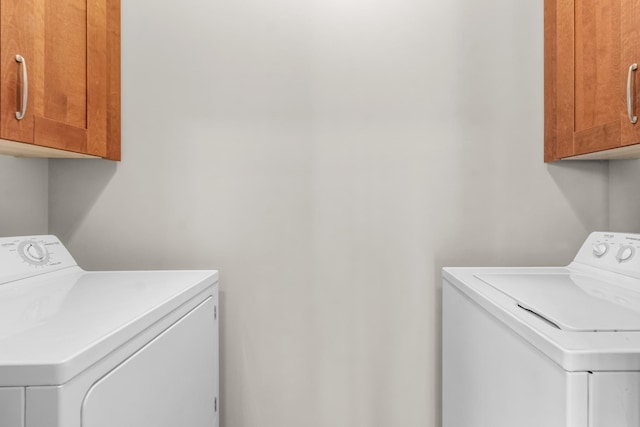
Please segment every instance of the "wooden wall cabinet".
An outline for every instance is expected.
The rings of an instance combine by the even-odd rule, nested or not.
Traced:
[[[640,70],[632,70],[632,64],[640,64],[640,0],[544,0],[545,28],[545,162],[563,159],[615,159],[640,157],[640,123],[633,123],[629,116],[640,115],[639,95]]]
[[[41,157],[97,157],[120,161],[120,0],[0,0],[0,153],[20,156]],[[24,109],[24,118],[17,117]]]

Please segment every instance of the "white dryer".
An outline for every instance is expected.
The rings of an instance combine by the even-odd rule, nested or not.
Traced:
[[[636,427],[640,425],[640,235],[597,232],[590,235],[568,267],[510,268],[444,268],[443,275],[443,427]]]
[[[0,427],[210,427],[218,425],[219,413],[218,379],[218,275],[216,271],[87,272],[80,268],[55,236],[31,236],[27,237],[0,238]]]

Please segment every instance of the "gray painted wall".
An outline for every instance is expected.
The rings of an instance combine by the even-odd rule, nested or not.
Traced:
[[[640,161],[636,160],[625,160],[623,161],[614,161],[610,162],[610,228],[613,231],[640,233],[640,196],[639,192],[640,180]]]
[[[84,267],[91,269],[220,268],[222,288],[222,420],[225,427],[367,427],[376,426],[439,426],[441,269],[443,265],[559,265],[568,263],[589,231],[608,228],[608,165],[602,161],[545,165],[542,160],[543,120],[543,1],[302,0],[186,0],[182,2],[123,2],[123,161],[119,164],[103,161],[51,160],[50,165],[50,231],[59,235]]]
[[[9,236],[43,234],[47,233],[48,227],[48,161],[44,159],[25,159],[6,156],[0,156],[0,198],[2,202],[0,206],[0,236]]]

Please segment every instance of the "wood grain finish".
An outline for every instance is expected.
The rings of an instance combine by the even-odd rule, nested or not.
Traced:
[[[120,97],[120,0],[87,0],[87,9],[88,34],[87,43],[87,119],[89,135],[88,146],[88,153],[98,155],[113,160],[120,160],[120,140],[121,136],[120,127],[121,116]]]
[[[33,142],[34,125],[33,120],[33,109],[30,105],[23,120],[17,120],[15,114],[21,107],[21,102],[20,98],[23,88],[21,65],[14,59],[18,53],[25,58],[29,73],[29,84],[33,86],[33,76],[37,69],[37,65],[34,59],[36,55],[35,34],[33,30],[34,22],[32,18],[38,5],[36,0],[2,0],[0,6],[0,138],[10,139],[29,143]],[[31,96],[28,103],[32,102]]]
[[[87,18],[88,33],[87,44],[87,119],[89,135],[89,153],[102,156],[106,156],[107,136],[107,101],[108,81],[105,77],[107,72],[107,3],[103,0],[89,0]]]
[[[87,18],[89,31],[87,41],[87,74],[88,78],[87,87],[87,114],[89,137],[88,153],[98,155],[113,160],[120,160],[120,124],[121,120],[120,93],[120,2],[112,0],[89,0],[87,4],[88,9]]]
[[[107,112],[107,139],[108,139],[106,159],[121,161],[121,57],[120,53],[121,45],[121,35],[120,31],[121,13],[121,9],[120,0],[109,0],[107,10],[107,73],[108,77],[107,100],[108,105]]]
[[[624,109],[624,104],[620,103],[621,38],[619,33],[621,17],[620,0],[578,0],[575,5],[575,131],[578,132],[595,128],[619,119],[620,111]]]
[[[571,157],[585,158],[582,154],[614,149],[626,145],[640,143],[640,125],[632,125],[627,118],[626,97],[626,87],[627,71],[630,64],[640,62],[640,29],[640,0],[545,0],[545,162]],[[639,99],[636,94],[636,106]]]
[[[31,30],[33,32],[35,47],[34,57],[32,59],[33,64],[33,69],[30,80],[31,84],[30,91],[30,100],[33,110],[33,115],[43,117],[45,109],[45,81],[44,62],[46,45],[44,36],[46,9],[46,2],[50,0],[36,0],[36,5],[33,11],[33,26]],[[1,3],[5,0],[0,0]],[[0,8],[0,14],[2,13]]]
[[[574,112],[574,29],[573,21],[574,7],[574,0],[545,0],[545,7],[545,137],[545,161],[552,161],[573,154]]]
[[[92,154],[87,151],[87,11],[87,0],[40,0],[34,27],[38,47],[36,59],[38,66],[34,77],[37,82],[34,92],[34,144],[43,146]],[[81,138],[78,129],[83,129],[83,134]]]
[[[556,0],[546,0],[544,3],[544,104],[544,138],[545,142],[544,147],[544,161],[547,162],[557,159],[556,153],[557,137],[557,98],[556,94],[558,85],[557,80],[557,46],[556,42],[557,38],[557,27]]]
[[[83,128],[74,127],[67,124],[59,122],[50,119],[39,117],[35,117],[35,131],[34,138],[38,145],[42,146],[83,153],[87,153],[87,130]]]
[[[1,62],[0,75],[0,138],[28,142],[48,147],[79,152],[116,160],[120,160],[120,0],[0,0],[0,58]],[[19,123],[15,118],[18,92],[20,68],[14,57],[17,52],[26,57],[29,68],[29,115]]]
[[[615,121],[602,125],[592,127],[588,129],[576,132],[574,136],[574,151],[572,155],[582,154],[597,151],[615,148],[620,146],[621,132],[620,120]]]
[[[625,0],[625,12],[622,16],[621,25],[622,49],[622,56],[621,67],[619,71],[620,79],[626,84],[628,69],[631,64],[636,63],[640,66],[640,0]],[[632,124],[628,118],[626,106],[626,90],[620,96],[620,101],[624,108],[619,112],[621,123],[621,145],[627,145],[640,142],[640,124]],[[640,116],[640,77],[638,74],[640,71],[636,71],[633,75],[633,83],[632,87],[635,110],[635,115]]]
[[[45,43],[44,58],[44,117],[76,127],[87,128],[87,25],[87,0],[47,0],[45,7],[44,26],[43,30]]]

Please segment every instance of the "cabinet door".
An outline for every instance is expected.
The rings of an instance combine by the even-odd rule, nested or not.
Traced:
[[[626,112],[624,86],[625,81],[622,70],[622,43],[620,30],[623,0],[575,0],[575,64],[574,147],[573,154],[579,154],[618,147],[621,142],[620,135],[622,119],[622,114]]]
[[[2,111],[2,138],[33,143],[42,146],[112,158],[119,158],[119,0],[0,0],[2,20],[2,58],[3,62]],[[20,105],[21,75],[22,69],[15,59],[15,50],[27,52],[24,56],[28,65],[29,98],[26,117],[18,122],[13,111],[16,104]],[[110,127],[115,129],[115,147],[108,147]],[[11,28],[5,26],[5,22],[11,23]]]
[[[29,143],[33,143],[34,123],[33,107],[27,103],[26,113],[22,119],[16,118],[16,112],[22,111],[22,95],[29,87],[22,78],[26,66],[27,80],[32,90],[34,82],[30,80],[35,70],[36,46],[37,24],[34,13],[37,7],[37,0],[0,0],[0,138]],[[15,60],[18,54],[26,60],[22,64]]]
[[[640,124],[631,124],[627,112],[627,78],[630,65],[640,61],[639,53],[640,33],[638,29],[640,22],[640,0],[545,0],[545,160],[549,161],[581,154],[606,150],[640,142]],[[632,72],[632,84],[636,81],[636,72]],[[633,100],[636,106],[638,101],[634,90]]]
[[[34,77],[33,99],[34,119],[34,143],[38,145],[87,153],[87,125],[87,0],[41,0],[41,4],[34,12],[37,22],[37,51],[35,60],[37,68]]]

